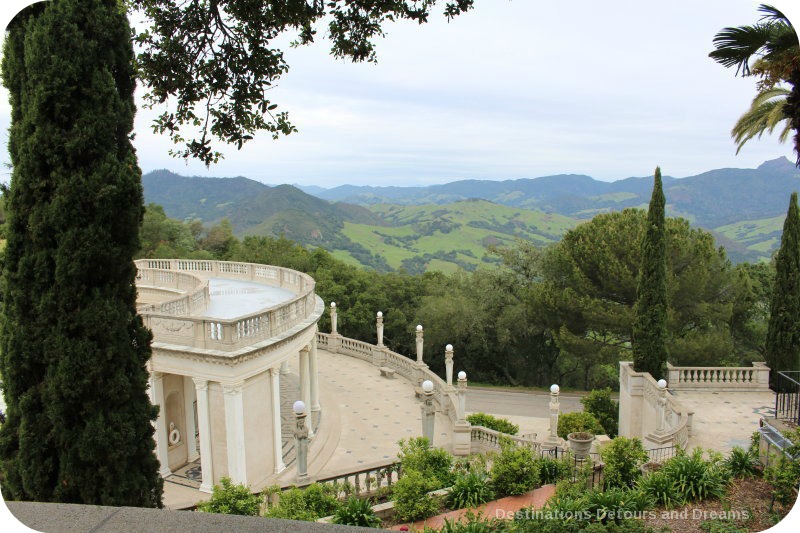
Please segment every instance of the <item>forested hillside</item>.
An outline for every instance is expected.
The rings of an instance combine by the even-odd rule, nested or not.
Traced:
[[[582,389],[617,385],[619,360],[630,359],[630,335],[640,251],[637,243],[644,228],[644,213],[637,209],[599,215],[587,223],[566,231],[562,240],[548,244],[523,240],[498,247],[493,255],[498,267],[471,272],[381,273],[343,263],[321,248],[310,250],[287,239],[262,236],[236,237],[229,223],[206,226],[169,219],[158,206],[149,205],[142,228],[142,257],[184,257],[250,261],[285,266],[309,273],[317,280],[317,293],[327,302],[336,301],[340,312],[339,329],[346,336],[376,342],[375,313],[380,310],[385,316],[385,343],[392,349],[405,354],[414,354],[414,329],[417,323],[425,326],[425,359],[434,370],[442,373],[444,345],[453,343],[457,369],[466,369],[473,381],[502,384],[540,386],[556,383]],[[678,219],[667,219],[670,362],[704,366],[743,364],[762,359],[772,268],[769,264],[731,266],[711,234]],[[326,315],[320,326],[323,331],[330,327]]]

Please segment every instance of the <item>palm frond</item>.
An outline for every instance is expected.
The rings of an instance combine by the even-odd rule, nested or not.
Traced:
[[[749,109],[739,118],[731,131],[732,136],[737,146],[737,155],[746,142],[755,137],[759,138],[766,132],[771,134],[779,125],[783,124],[779,138],[779,142],[785,142],[791,130],[791,124],[786,114],[786,99],[790,92],[787,88],[780,87],[775,87],[759,92],[753,100]]]
[[[771,5],[767,4],[760,4],[757,10],[763,14],[760,20],[765,20],[769,21],[780,22],[791,26],[789,19],[778,9]]]
[[[765,23],[757,23],[751,26],[731,27],[725,28],[715,35],[713,42],[716,49],[709,54],[711,58],[726,67],[736,66],[738,75],[740,71],[745,76],[750,74],[749,62],[752,57],[759,54],[770,41],[773,35],[772,25]]]

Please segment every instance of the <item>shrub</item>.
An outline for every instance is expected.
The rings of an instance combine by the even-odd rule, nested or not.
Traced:
[[[303,521],[314,521],[321,518],[308,508],[302,490],[298,488],[293,488],[280,494],[280,500],[278,504],[268,509],[264,516],[272,518],[278,518]]]
[[[606,388],[599,390],[594,390],[585,396],[580,400],[585,412],[592,414],[598,420],[604,431],[609,437],[613,438],[617,435],[618,427],[618,416],[619,412],[617,402],[611,398],[611,388]]]
[[[745,450],[739,447],[734,447],[725,461],[725,465],[731,475],[738,478],[754,477],[756,471],[756,467],[759,465],[757,456],[752,454],[750,450]]]
[[[637,438],[616,437],[599,452],[604,463],[603,474],[605,487],[630,488],[641,476],[641,466],[649,457],[644,449],[641,441]]]
[[[563,414],[559,416],[557,431],[558,436],[566,439],[568,434],[576,432],[589,432],[595,434],[602,434],[604,431],[598,420],[591,413],[585,412],[574,412]]]
[[[443,449],[432,447],[427,438],[419,437],[399,441],[400,450],[398,455],[403,473],[415,471],[432,481],[435,486],[431,490],[451,486],[454,477],[452,472],[453,462],[453,456]]]
[[[423,533],[504,533],[513,531],[511,522],[509,521],[485,517],[481,514],[475,514],[471,512],[467,512],[464,517],[467,520],[452,520],[445,518],[444,523],[438,532],[426,526]]]
[[[369,500],[359,498],[351,496],[340,505],[333,516],[333,523],[337,524],[354,526],[371,527],[376,528],[381,526],[381,520],[376,516]]]
[[[503,418],[499,418],[489,414],[478,412],[467,416],[467,420],[470,424],[485,427],[500,432],[512,435],[516,435],[519,430],[519,426],[512,423],[508,420]]]
[[[450,504],[453,509],[458,509],[475,507],[488,501],[494,499],[494,492],[490,486],[487,477],[485,473],[477,471],[459,475],[456,479],[452,487],[449,497]]]
[[[707,520],[702,522],[699,527],[704,531],[711,533],[749,533],[747,528],[740,527],[732,520],[716,519],[718,520]]]
[[[653,506],[652,498],[648,495],[636,490],[612,488],[604,491],[594,490],[588,492],[586,497],[587,505],[586,509],[591,515],[593,519],[603,523],[612,522],[619,523],[634,513],[643,511]]]
[[[800,460],[791,460],[781,452],[777,459],[764,470],[764,477],[773,487],[773,491],[772,500],[770,504],[770,511],[773,510],[775,500],[785,506],[790,505],[796,501],[797,497],[795,489],[800,481]],[[789,450],[791,450],[796,447],[790,447]]]
[[[336,490],[333,486],[317,483],[313,483],[305,488],[302,492],[306,505],[309,510],[319,517],[323,517],[331,515],[336,510],[339,505],[336,496]]]
[[[690,502],[721,498],[725,494],[727,487],[727,473],[722,462],[717,460],[707,461],[703,460],[703,450],[697,447],[690,456],[684,453],[672,458],[665,463],[661,471],[669,478],[673,480],[680,497],[685,501]]]
[[[683,506],[685,503],[673,479],[661,471],[657,471],[645,476],[639,480],[638,487],[642,492],[651,496],[657,505],[661,505],[668,509]]]
[[[538,465],[532,449],[526,446],[517,446],[508,438],[501,440],[501,452],[495,457],[491,467],[490,474],[496,492],[501,496],[518,495],[533,489],[537,486],[539,479]]]
[[[548,457],[542,457],[537,460],[539,483],[543,485],[553,483],[568,477],[573,473],[575,466],[571,458],[567,457],[560,459],[555,459]]]
[[[225,477],[221,479],[221,485],[214,485],[211,500],[204,502],[200,502],[196,505],[199,511],[211,513],[242,515],[255,516],[259,515],[262,497],[256,494],[252,494],[247,486],[240,484],[234,485],[229,478]]]
[[[428,517],[437,512],[440,504],[436,498],[429,497],[427,493],[435,489],[435,483],[418,471],[412,470],[405,473],[394,485],[393,498],[396,517],[402,521],[412,521]]]

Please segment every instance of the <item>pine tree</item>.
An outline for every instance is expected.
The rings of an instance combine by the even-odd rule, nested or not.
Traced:
[[[656,167],[653,190],[648,212],[646,228],[641,245],[642,249],[641,264],[637,289],[637,299],[634,308],[634,320],[632,336],[632,345],[635,371],[649,372],[657,380],[662,376],[664,366],[667,360],[667,351],[666,347],[667,333],[666,323],[667,313],[665,205],[660,168]]]
[[[798,197],[796,192],[791,195],[790,202],[783,229],[780,248],[775,258],[776,273],[770,308],[770,317],[766,342],[766,361],[771,370],[771,383],[774,387],[778,371],[793,370],[800,370],[800,213],[798,213]]]
[[[54,0],[29,7],[13,20],[6,38],[2,68],[3,83],[8,89],[13,111],[8,146],[13,168],[7,200],[7,243],[3,273],[3,304],[0,319],[0,364],[7,407],[7,422],[0,427],[0,473],[4,498],[113,505],[160,506],[162,485],[154,452],[153,425],[158,410],[148,401],[146,363],[150,355],[151,336],[136,313],[135,267],[132,258],[138,247],[138,230],[144,209],[140,174],[130,136],[135,111],[133,93],[135,85],[130,29],[121,3],[116,0]]]

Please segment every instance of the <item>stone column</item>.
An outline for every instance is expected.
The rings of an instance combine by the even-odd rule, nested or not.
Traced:
[[[274,367],[269,369],[271,381],[271,392],[272,414],[274,458],[274,472],[278,473],[282,471],[286,468],[282,458],[282,429],[281,410],[280,387],[280,371],[278,367]]]
[[[300,350],[299,355],[300,388],[300,396],[305,406],[310,405],[310,383],[309,360],[309,355],[310,349],[308,345]],[[309,437],[313,437],[313,430],[310,419],[306,417],[305,419],[308,429]]]
[[[198,421],[200,445],[200,453],[202,477],[202,482],[199,490],[211,494],[214,482],[213,471],[210,419],[208,395],[208,381],[201,378],[192,378],[194,383],[197,397]]]
[[[299,400],[294,403],[293,408],[296,417],[295,432],[295,438],[297,454],[296,456],[297,472],[297,485],[303,485],[308,484],[309,480],[307,469],[308,443],[309,436],[306,419],[307,419],[306,407],[303,401]]]
[[[376,315],[377,344],[378,348],[383,348],[384,344],[383,343],[383,334],[384,330],[383,317],[383,313],[379,310]]]
[[[466,402],[467,380],[467,376],[465,372],[462,371],[458,373],[458,384],[457,388],[458,400],[458,406],[457,421],[465,421]]]
[[[157,419],[154,423],[155,428],[156,454],[160,464],[159,474],[164,478],[172,474],[169,467],[168,454],[168,438],[166,426],[163,390],[163,372],[152,371],[150,375],[150,385],[149,390],[151,403],[158,406],[159,410]]]
[[[657,427],[655,432],[658,434],[663,434],[666,428],[666,425],[667,383],[664,379],[660,379],[657,383],[659,395],[658,400]]]
[[[185,440],[187,445],[188,461],[190,462],[196,460],[199,456],[197,448],[197,442],[196,435],[197,431],[195,423],[194,408],[193,408],[196,395],[195,392],[195,387],[191,379],[184,377],[184,382],[185,432]]]
[[[560,388],[557,384],[553,384],[550,389],[551,392],[549,405],[550,419],[549,435],[542,444],[548,447],[557,447],[562,445],[563,441],[557,434],[558,421],[560,409],[559,396]]]
[[[242,381],[235,383],[223,383],[223,390],[226,428],[226,442],[228,465],[228,474],[234,484],[240,483],[248,485],[246,467],[243,401],[242,389],[244,384]]]
[[[454,389],[453,384],[453,347],[451,344],[447,344],[445,350],[445,358],[446,380],[446,385],[448,390],[451,391]]]
[[[432,382],[427,380],[422,383],[423,397],[423,402],[421,406],[422,416],[422,429],[423,437],[427,438],[431,445],[433,445],[434,441],[435,406],[433,405],[434,391],[434,387]]]
[[[312,339],[310,347],[309,360],[310,392],[310,403],[312,412],[318,412],[322,409],[319,400],[318,360],[317,341],[316,333]]]
[[[280,368],[280,372],[282,375],[286,375],[290,374],[289,364],[288,360],[285,360],[281,363]]]
[[[417,386],[420,387],[425,378],[424,370],[428,368],[427,367],[423,360],[423,350],[424,346],[423,331],[423,325],[416,325],[416,354],[417,358],[416,362],[417,368]]]
[[[467,376],[465,372],[461,371],[458,375],[457,396],[458,394],[458,406],[457,419],[453,428],[453,437],[452,442],[453,454],[457,456],[466,456],[470,455],[471,449],[471,425],[465,420],[467,381]]]

